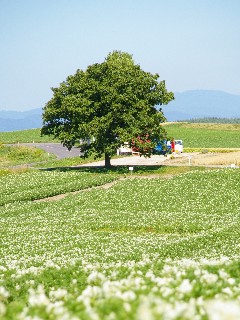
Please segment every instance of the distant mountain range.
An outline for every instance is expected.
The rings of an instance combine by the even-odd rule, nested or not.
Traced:
[[[163,110],[164,114],[168,121],[187,120],[195,118],[217,117],[220,118],[240,118],[240,95],[236,95],[227,93],[222,91],[204,90],[192,90],[174,94],[175,100],[169,103],[167,106],[163,106]]]
[[[186,91],[181,93],[175,93],[175,100],[171,102],[166,106],[161,107],[168,122],[169,121],[189,120],[191,119],[208,117],[229,118],[240,118],[240,95],[229,94],[221,91],[203,90],[194,90],[190,91]],[[27,111],[19,112],[21,111],[0,111],[0,132],[7,131],[26,130],[24,129],[40,128],[42,125],[42,108],[38,108]]]
[[[0,111],[0,132],[22,130],[36,128],[41,128],[42,124],[42,110],[43,109],[39,108],[38,109],[34,109],[27,111]]]

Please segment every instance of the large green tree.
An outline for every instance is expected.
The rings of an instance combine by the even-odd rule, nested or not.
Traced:
[[[87,67],[86,71],[78,70],[75,75],[67,77],[66,81],[62,82],[58,88],[52,88],[53,96],[43,109],[43,121],[42,134],[50,134],[59,139],[69,149],[79,140],[83,141],[81,148],[86,157],[93,153],[96,159],[105,154],[105,166],[109,168],[111,157],[124,142],[128,142],[130,146],[134,145],[140,151],[140,155],[149,156],[157,142],[165,138],[167,134],[160,124],[166,120],[160,106],[174,99],[173,93],[166,90],[165,81],[158,81],[159,75],[143,71],[133,60],[130,54],[118,51],[114,51],[108,55],[104,62],[91,65]]]

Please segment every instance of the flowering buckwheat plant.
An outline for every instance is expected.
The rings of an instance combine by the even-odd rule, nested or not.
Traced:
[[[240,229],[240,174],[238,170],[225,169],[202,172],[186,173],[168,180],[160,179],[126,179],[118,182],[109,189],[92,189],[75,195],[71,195],[59,201],[38,203],[24,200],[21,196],[21,181],[14,187],[10,177],[9,188],[19,189],[19,202],[9,203],[8,198],[3,197],[0,215],[1,241],[0,282],[0,319],[36,320],[41,319],[97,319],[163,319],[220,320],[239,319],[240,309],[240,247],[239,243]],[[84,175],[86,186],[96,185],[101,178]],[[47,181],[42,172],[41,179]]]

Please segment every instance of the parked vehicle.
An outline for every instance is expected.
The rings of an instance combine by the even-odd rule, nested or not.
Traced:
[[[165,140],[157,143],[157,144],[153,151],[153,154],[162,155],[166,156],[166,155],[174,152],[181,153],[183,152],[183,144],[182,140],[171,140],[173,141],[167,140],[169,141]],[[135,153],[138,154],[138,150],[135,149],[137,148],[130,148],[128,143],[127,142],[118,149],[117,150],[117,155],[130,155]]]
[[[183,141],[181,140],[175,140],[175,152],[177,152],[182,153],[183,151]]]
[[[123,145],[118,149],[117,150],[117,155],[131,155],[133,153],[132,148],[130,148],[128,143],[126,142],[125,141],[124,145]]]
[[[168,154],[172,152],[172,146],[170,141],[168,141],[164,140],[164,141],[158,143],[155,148],[153,152],[153,154],[157,154],[166,156]]]
[[[166,155],[170,153],[176,152],[181,153],[183,152],[183,144],[182,140],[174,140],[170,141],[164,141],[160,143],[158,143],[154,150],[154,154],[160,154]]]

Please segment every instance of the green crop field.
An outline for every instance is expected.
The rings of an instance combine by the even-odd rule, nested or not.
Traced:
[[[0,179],[0,195],[1,193],[0,205],[16,201],[29,200],[34,200],[52,196],[63,193],[84,189],[90,187],[104,184],[116,180],[116,175],[100,174],[93,174],[85,172],[72,171],[70,172],[48,171],[47,172],[41,171],[29,171],[19,174],[3,175]]]
[[[185,148],[240,148],[240,124],[230,124],[192,123],[167,123],[163,125],[167,131],[170,137],[174,137],[174,139],[179,139],[183,140]]]
[[[6,320],[69,319],[124,320],[159,319],[192,320],[239,319],[240,309],[240,247],[239,243],[240,229],[240,173],[238,169],[219,169],[184,173],[169,179],[157,178],[150,179],[130,178],[115,181],[117,175],[109,174],[96,174],[84,172],[31,172],[1,177],[1,197],[0,224],[1,233],[0,288],[0,319]],[[33,202],[29,200],[78,189],[85,190],[57,201]],[[87,188],[112,181],[116,183],[109,188]],[[41,187],[46,191],[41,193]]]
[[[191,148],[240,148],[240,124],[197,123],[183,123],[166,123],[162,126],[167,130],[169,137],[173,137],[176,139],[182,139],[184,142],[184,147]],[[50,137],[46,136],[41,137],[40,133],[40,129],[32,129],[28,130],[9,132],[0,132],[0,142],[6,143],[29,142],[58,142]]]
[[[58,140],[54,140],[54,139],[48,136],[41,136],[40,131],[40,129],[28,129],[30,130],[26,130],[7,132],[0,132],[0,142],[5,143],[26,143],[39,142],[37,143],[44,142],[58,142]]]

